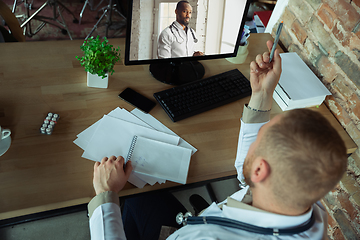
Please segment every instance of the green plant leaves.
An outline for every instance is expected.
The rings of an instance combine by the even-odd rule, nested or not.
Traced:
[[[98,35],[96,38],[92,37],[85,41],[80,48],[83,52],[83,57],[76,56],[76,58],[85,69],[85,71],[89,72],[92,74],[96,74],[101,77],[105,78],[107,73],[112,75],[114,71],[114,66],[116,62],[120,60],[120,49],[119,47],[115,49],[112,45],[108,44],[108,39],[105,37],[103,41],[100,40]]]

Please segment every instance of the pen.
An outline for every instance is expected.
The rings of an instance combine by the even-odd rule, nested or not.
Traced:
[[[275,40],[273,46],[271,50],[269,64],[272,61],[276,47],[278,43],[279,37],[282,29],[283,23],[283,22],[282,20],[278,27],[276,34]]]

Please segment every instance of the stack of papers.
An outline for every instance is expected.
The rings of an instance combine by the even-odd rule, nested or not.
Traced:
[[[144,113],[137,109],[135,109],[131,112],[120,108],[116,108],[108,114],[79,134],[74,142],[78,146],[84,150],[82,157],[94,161],[101,161],[102,157],[119,156],[126,158],[130,148],[133,138],[137,135],[146,138],[190,149],[192,155],[198,150],[182,139],[156,119],[149,114]],[[153,186],[156,182],[163,183],[168,179],[164,179],[143,174],[133,171],[128,181],[134,185],[140,188],[144,187],[147,183]]]
[[[289,53],[284,53],[280,54],[282,61],[282,71],[279,82],[276,87],[273,96],[274,99],[283,111],[298,108],[302,108],[321,105],[327,95],[332,95],[329,91],[311,70],[296,53],[293,52]]]
[[[132,142],[126,161],[131,160],[133,168],[133,172],[152,177],[156,177],[161,179],[165,179],[184,184],[186,183],[192,150],[188,148],[183,147],[138,136],[135,136]]]

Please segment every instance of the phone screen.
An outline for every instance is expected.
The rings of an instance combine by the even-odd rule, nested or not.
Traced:
[[[119,97],[129,103],[141,110],[147,113],[156,105],[156,103],[144,96],[138,93],[132,89],[130,88],[126,88],[124,91],[119,94]]]

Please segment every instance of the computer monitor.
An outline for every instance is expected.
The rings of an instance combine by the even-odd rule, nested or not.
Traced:
[[[169,0],[129,0],[125,56],[125,65],[150,64],[149,70],[155,78],[165,83],[179,85],[202,78],[205,72],[204,67],[197,61],[204,60],[222,58],[235,57],[237,53],[241,38],[250,0],[191,0],[187,1]]]

